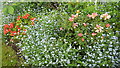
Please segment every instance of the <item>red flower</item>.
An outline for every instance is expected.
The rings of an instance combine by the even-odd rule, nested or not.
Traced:
[[[30,16],[31,15],[27,13],[26,16]]]
[[[24,31],[27,31],[25,28]]]
[[[82,33],[79,33],[78,36],[82,37]]]
[[[109,26],[110,28],[110,24],[109,24],[104,25],[108,28]]]
[[[19,17],[15,20],[20,20],[21,16],[17,16]]]
[[[4,25],[4,29],[9,28],[9,26],[10,25],[6,24]]]
[[[9,31],[14,34],[18,32],[15,31]]]
[[[19,28],[18,24],[17,26],[16,24],[16,28]]]
[[[21,28],[18,28],[19,31]]]
[[[27,14],[21,18],[26,19],[31,15]]]
[[[4,35],[8,33],[10,31],[8,29],[4,29]]]
[[[33,22],[36,18],[31,18],[29,19]]]
[[[13,28],[14,26],[14,24],[12,23],[10,23],[10,27],[8,28]]]

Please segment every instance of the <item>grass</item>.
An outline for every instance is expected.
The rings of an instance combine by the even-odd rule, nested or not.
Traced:
[[[16,55],[16,53],[12,48],[11,46],[3,45],[2,46],[2,66],[21,66],[21,61],[23,60],[19,60],[18,55]]]

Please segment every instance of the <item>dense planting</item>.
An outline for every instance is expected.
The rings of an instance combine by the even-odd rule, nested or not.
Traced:
[[[23,5],[21,6],[25,8],[25,11],[19,10],[20,14],[17,14],[18,10],[17,8],[15,12],[16,16],[14,13],[14,22],[12,19],[9,24],[5,21],[5,24],[3,24],[3,38],[6,40],[2,40],[7,44],[5,45],[13,45],[19,48],[17,53],[21,53],[21,57],[25,59],[24,63],[25,65],[46,66],[55,66],[53,67],[60,66],[118,66],[120,60],[119,53],[119,47],[120,49],[119,42],[119,26],[118,26],[120,22],[119,19],[120,15],[119,14],[119,3],[97,3],[97,6],[94,5],[94,3],[56,3],[58,8],[53,7],[53,8],[48,9],[48,7],[45,8],[44,2],[42,3],[20,3]],[[36,8],[39,6],[43,7],[46,9],[40,8]],[[32,5],[34,6],[29,6],[28,4]],[[51,5],[52,3],[47,3]],[[104,7],[104,6],[108,6],[109,7]],[[20,4],[19,2],[18,5]],[[15,7],[17,6],[12,6]],[[72,7],[74,6],[75,8]]]

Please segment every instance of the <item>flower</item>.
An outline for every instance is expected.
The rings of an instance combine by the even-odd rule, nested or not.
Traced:
[[[80,39],[83,41],[84,41],[84,38]]]
[[[12,34],[11,32],[10,36],[14,36],[16,34]]]
[[[88,14],[87,16],[90,17],[94,18],[93,19],[97,16],[99,15],[96,13],[92,13],[92,15]]]
[[[87,24],[85,23],[82,24],[85,26],[87,26]]]
[[[14,31],[10,31],[11,33],[16,34],[18,32]]]
[[[32,22],[31,25],[34,25],[34,22]]]
[[[74,18],[69,18],[69,21],[72,21],[70,22],[74,21]]]
[[[27,31],[25,28],[23,31]]]
[[[77,9],[76,13],[80,13],[79,9],[78,11]]]
[[[16,20],[20,20],[21,16],[18,16]]]
[[[19,28],[19,26],[17,25],[14,27]]]
[[[97,32],[103,32],[102,28],[103,29],[104,28],[99,25],[95,25],[97,26],[93,29],[95,29],[95,32],[99,33]]]
[[[73,25],[71,25],[75,28],[79,25],[77,23],[73,23]]]
[[[110,24],[109,24],[104,25],[108,28],[109,26],[110,28]]]
[[[86,16],[91,17],[91,15],[89,14]]]
[[[21,28],[18,28],[19,31]]]
[[[63,30],[62,26],[61,28],[60,26],[60,30]]]
[[[103,14],[99,17],[104,18],[104,20],[110,19],[112,17],[106,13],[104,14]]]
[[[26,19],[31,15],[27,14],[21,18]]]
[[[72,17],[73,18],[77,16],[72,14],[71,18]]]
[[[100,25],[96,25],[96,28],[100,28],[101,26]]]
[[[9,28],[9,26],[10,25],[6,24],[4,25],[4,29]]]
[[[11,30],[8,29],[4,29],[4,35],[5,35]]]
[[[13,22],[12,24],[11,22],[9,28],[13,28],[14,26]]]
[[[92,37],[93,36],[97,35],[97,33],[92,33]]]
[[[36,18],[31,18],[29,19],[33,22]]]
[[[79,33],[78,36],[82,37],[82,33]]]

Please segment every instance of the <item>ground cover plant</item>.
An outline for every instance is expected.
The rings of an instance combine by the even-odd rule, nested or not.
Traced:
[[[120,32],[119,27],[120,23],[119,19],[120,15],[119,8],[119,2],[114,2],[106,3],[98,2],[96,7],[94,2],[73,3],[72,2],[54,3],[56,2],[48,3],[47,2],[48,6],[49,7],[45,6],[46,2],[37,2],[39,3],[33,2],[21,3],[17,2],[19,3],[8,3],[13,7],[15,13],[6,12],[4,8],[5,15],[3,21],[4,22],[3,27],[3,40],[5,44],[14,47],[12,48],[22,55],[20,57],[24,59],[23,63],[25,63],[22,65],[44,66],[51,66],[55,67],[60,66],[110,66],[112,67],[119,66],[120,61],[119,48],[120,48],[119,43],[119,30]],[[5,16],[7,17],[6,13],[9,13],[10,20],[6,20]],[[17,9],[14,9],[14,8],[19,5],[22,5]],[[24,11],[20,10],[19,9],[24,7]]]

